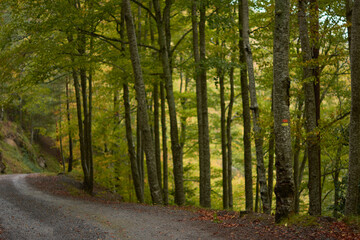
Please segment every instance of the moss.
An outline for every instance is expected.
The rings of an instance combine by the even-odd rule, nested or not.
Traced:
[[[300,226],[304,227],[315,226],[319,226],[319,223],[317,217],[308,215],[293,215],[288,219],[282,222],[281,224],[285,225],[294,226]]]

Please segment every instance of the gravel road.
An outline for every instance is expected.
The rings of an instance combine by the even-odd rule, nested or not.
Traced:
[[[218,229],[215,224],[191,221],[195,214],[181,210],[175,210],[168,208],[135,204],[103,204],[71,199],[49,195],[33,188],[26,181],[26,175],[0,175],[0,225],[4,231],[0,234],[0,239],[5,240],[48,240],[55,239],[59,240],[82,239],[90,240],[117,239],[142,239],[146,240],[155,239],[224,239],[216,235]]]

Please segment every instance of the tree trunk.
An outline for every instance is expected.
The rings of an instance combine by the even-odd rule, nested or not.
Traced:
[[[352,16],[353,0],[345,0],[346,2],[346,19],[347,23],[348,37],[349,51],[351,48],[351,28]]]
[[[144,179],[145,175],[144,170],[144,157],[143,144],[140,119],[141,118],[140,109],[138,106],[137,111],[137,115],[136,138],[136,156],[138,167],[139,174],[140,178],[141,186],[143,190],[141,191],[144,191]]]
[[[211,208],[211,190],[210,167],[210,151],[209,134],[208,113],[207,88],[207,84],[206,63],[205,65],[206,57],[206,39],[205,35],[206,23],[206,0],[200,0],[200,10],[199,33],[199,39],[200,43],[199,47],[200,51],[200,65],[201,73],[200,71],[201,88],[202,92],[201,97],[201,110],[203,125],[203,156],[204,154],[203,163],[203,169],[199,171],[202,172],[202,176],[200,176],[200,180],[203,190],[203,207]]]
[[[255,138],[256,155],[257,163],[257,170],[259,178],[260,191],[260,195],[262,200],[264,213],[270,214],[271,209],[270,208],[269,203],[268,189],[266,179],[266,173],[264,161],[263,156],[263,137],[261,132],[259,108],[256,94],[255,77],[253,64],[253,60],[249,37],[249,17],[248,0],[242,0],[242,4],[243,22],[242,20],[243,27],[242,29],[243,33],[243,37],[245,53],[247,64],[248,73],[249,79],[249,85],[251,104],[250,108],[253,113],[253,127]]]
[[[183,182],[183,163],[181,157],[181,147],[179,142],[179,138],[177,122],[177,118],[176,107],[173,90],[172,74],[171,71],[169,53],[167,47],[167,42],[164,22],[171,20],[169,19],[163,19],[160,7],[159,0],[153,0],[158,31],[159,38],[159,42],[163,71],[165,82],[165,86],[167,94],[167,98],[169,110],[170,121],[171,143],[173,159],[173,167],[175,186],[175,203],[178,205],[183,205],[185,202],[185,196]],[[167,4],[170,4],[167,0]]]
[[[224,75],[223,70],[219,70],[218,75],[220,83],[220,94],[221,116],[221,135],[222,157],[222,163],[223,185],[223,208],[225,209],[229,208],[229,202],[228,181],[229,183],[228,176],[228,170],[227,147],[226,140],[227,142],[226,133],[226,119],[225,98],[225,91],[224,80],[225,76]]]
[[[233,203],[232,182],[232,137],[231,130],[232,116],[234,101],[234,67],[231,67],[229,75],[230,81],[230,101],[228,107],[227,128],[227,149],[228,157],[227,155],[228,165],[228,181],[229,207],[231,209],[233,209]]]
[[[60,154],[63,167],[63,173],[65,173],[66,169],[65,159],[64,156],[62,140],[62,118],[61,107],[60,105],[59,118],[59,128],[58,132],[60,148]],[[61,103],[61,98],[60,101]]]
[[[333,216],[334,218],[338,218],[339,216],[338,212],[339,208],[340,192],[340,185],[339,178],[340,172],[341,156],[343,144],[341,140],[338,146],[335,160],[335,164],[334,183],[334,203]]]
[[[69,83],[69,79],[67,79],[66,82],[66,96],[67,114],[68,129],[69,143],[69,149],[68,168],[68,172],[70,172],[72,171],[73,161],[73,144],[71,128],[71,123],[70,106],[70,102]]]
[[[243,133],[244,148],[244,152],[245,186],[246,210],[249,211],[253,211],[253,197],[252,174],[252,168],[251,145],[251,140],[250,136],[251,128],[251,121],[249,99],[249,90],[247,78],[246,63],[246,58],[243,38],[243,34],[242,27],[243,27],[242,20],[243,22],[242,0],[239,0],[239,28],[240,38],[239,42],[240,56],[240,61],[241,67],[240,71],[241,81],[241,90],[243,110],[244,134]]]
[[[81,161],[84,177],[84,183],[85,181],[85,176],[88,176],[89,172],[88,166],[87,166],[86,162],[84,136],[84,130],[82,116],[82,111],[80,91],[80,86],[78,76],[78,74],[74,68],[73,71],[73,76],[75,91],[76,100],[77,112],[78,123],[79,137],[80,145]]]
[[[269,142],[269,153],[268,172],[268,190],[269,200],[270,212],[272,208],[273,187],[273,177],[274,165],[274,143],[275,145],[274,138],[274,131],[272,126],[271,130]]]
[[[256,183],[255,198],[255,212],[259,212],[259,179],[258,168],[257,170]]]
[[[276,163],[276,185],[275,189],[276,197],[276,210],[275,219],[277,223],[287,218],[293,211],[294,189],[294,184],[292,170],[291,157],[292,153],[291,146],[290,120],[289,103],[289,92],[290,86],[289,69],[288,65],[289,61],[289,38],[290,8],[290,0],[275,0],[275,17],[274,40],[274,46],[273,51],[274,57],[273,61],[274,97],[273,101],[274,111],[274,125],[275,141]]]
[[[158,180],[161,189],[162,181],[161,161],[160,138],[160,134],[159,119],[159,88],[157,83],[152,87],[154,87],[153,91],[154,111],[154,130],[155,150],[155,154],[157,170]]]
[[[144,148],[146,156],[147,165],[148,173],[148,178],[152,199],[154,204],[162,204],[162,194],[158,180],[157,175],[155,152],[154,145],[152,137],[149,123],[149,119],[147,111],[146,96],[145,88],[137,45],[135,29],[132,17],[131,9],[129,0],[123,0],[123,6],[125,9],[125,15],[131,59],[133,70],[135,77],[135,87],[138,104],[139,109],[141,114],[140,122],[143,135],[144,139]]]
[[[127,84],[123,84],[123,96],[125,112],[126,137],[127,138],[128,152],[130,160],[131,165],[132,177],[134,185],[137,198],[140,203],[144,203],[144,195],[139,168],[136,156],[133,140],[131,124],[131,112],[129,98],[129,91],[128,86]]]
[[[163,83],[160,83],[160,88],[161,108],[161,116],[162,136],[162,140],[163,160],[163,194],[164,204],[168,206],[168,158],[167,137],[166,117],[165,94]]]
[[[298,206],[300,201],[299,197],[299,185],[300,187],[299,178],[299,160],[301,148],[301,136],[302,126],[301,122],[303,109],[303,101],[299,95],[297,102],[296,113],[295,132],[294,150],[293,159],[293,165],[294,173],[293,171],[294,179],[294,185],[295,199],[294,210],[297,214],[299,210]]]
[[[306,5],[304,0],[299,0],[299,10],[298,14],[299,22],[299,30],[304,66],[303,74],[305,98],[305,124],[307,135],[306,141],[307,145],[307,151],[309,171],[309,181],[308,185],[309,189],[309,215],[321,215],[321,173],[319,172],[320,166],[318,143],[318,137],[316,133],[317,121],[316,98],[314,88],[314,83],[310,79],[313,75],[312,68],[306,64],[311,60],[311,51],[306,18]]]
[[[199,156],[200,176],[204,175],[202,172],[204,160],[203,147],[203,123],[201,111],[201,94],[202,94],[200,74],[200,62],[199,43],[199,39],[197,13],[197,0],[192,0],[192,22],[193,44],[193,50],[195,65],[194,74],[194,78],[196,81],[196,91],[197,111],[198,133],[198,140]],[[204,194],[204,188],[200,180],[200,205],[203,206],[204,202],[203,198]]]
[[[351,108],[349,136],[349,160],[348,183],[346,198],[345,213],[348,216],[357,214],[359,194],[360,170],[360,96],[360,67],[359,69],[360,61],[360,0],[355,0],[353,7],[351,37],[351,49],[350,53],[351,65]]]
[[[89,180],[90,170],[87,164],[87,155],[85,139],[85,129],[83,121],[82,113],[81,94],[79,79],[79,74],[75,67],[73,65],[72,70],[72,75],[74,83],[75,91],[76,102],[77,114],[78,124],[79,136],[80,148],[81,164],[84,176],[83,186],[86,191],[86,188],[89,192]],[[70,33],[67,38],[69,43],[73,43],[73,37]],[[78,49],[79,53],[79,54],[83,54],[84,51],[82,49]],[[74,59],[72,56],[71,59],[72,64],[74,64]]]

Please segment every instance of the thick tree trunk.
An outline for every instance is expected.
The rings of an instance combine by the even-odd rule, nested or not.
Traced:
[[[161,191],[157,176],[155,153],[154,145],[152,137],[149,123],[149,119],[147,111],[146,96],[145,88],[137,45],[135,29],[132,17],[131,9],[129,0],[123,0],[123,6],[125,9],[125,17],[127,29],[130,52],[133,70],[135,77],[135,87],[139,110],[140,110],[141,116],[140,120],[142,133],[144,138],[144,148],[146,156],[147,167],[148,171],[148,178],[152,199],[154,204],[162,204],[163,200]]]
[[[314,83],[310,79],[313,75],[312,69],[308,64],[312,58],[306,18],[306,4],[304,0],[299,0],[299,11],[298,13],[300,38],[304,65],[303,75],[305,98],[305,124],[307,135],[306,140],[309,171],[309,181],[308,185],[309,189],[309,215],[321,215],[321,175],[319,171],[320,167],[319,165],[320,161],[319,159],[318,138],[317,133],[316,135],[317,121],[316,98],[314,88]]]
[[[70,101],[69,84],[69,79],[67,79],[66,82],[66,96],[67,114],[68,129],[69,143],[69,150],[68,167],[68,172],[70,172],[72,171],[73,161],[73,145],[72,134],[70,125],[71,125],[70,105]]]
[[[357,214],[359,194],[360,170],[360,96],[360,67],[359,69],[360,61],[360,0],[355,0],[353,7],[351,37],[351,49],[350,53],[351,65],[351,106],[350,125],[349,148],[350,146],[349,155],[348,187],[347,189],[345,211],[345,215],[349,216]]]
[[[242,4],[243,22],[242,20],[243,28],[242,27],[243,34],[243,38],[249,79],[249,85],[251,104],[250,108],[253,113],[253,127],[255,138],[256,155],[257,163],[257,170],[259,178],[260,192],[261,199],[263,204],[263,212],[269,214],[271,210],[269,204],[271,203],[269,202],[268,189],[266,179],[266,173],[263,155],[263,137],[261,132],[259,107],[258,105],[256,93],[255,78],[252,53],[250,44],[249,35],[249,17],[248,0],[242,0]]]
[[[291,160],[292,151],[291,146],[290,119],[289,104],[289,90],[290,86],[289,69],[288,65],[289,61],[289,38],[290,8],[290,0],[275,0],[275,17],[274,40],[274,47],[273,51],[274,55],[273,65],[274,91],[274,97],[273,101],[274,111],[274,125],[275,141],[276,163],[276,185],[275,189],[276,197],[276,210],[275,219],[277,223],[288,217],[293,211],[294,189],[294,185]]]
[[[250,136],[251,128],[251,121],[249,99],[249,90],[247,76],[246,65],[246,58],[243,38],[243,34],[242,27],[243,27],[242,20],[243,22],[242,0],[239,0],[239,28],[240,38],[239,42],[240,56],[240,61],[241,67],[240,71],[241,79],[241,90],[243,110],[244,134],[243,133],[244,148],[244,152],[245,186],[246,210],[249,211],[253,211],[253,197],[252,174],[252,168],[251,145],[251,140]]]
[[[167,98],[169,110],[170,121],[171,143],[173,159],[173,167],[175,186],[175,203],[178,205],[183,205],[185,202],[185,196],[183,182],[183,163],[181,157],[182,156],[180,143],[179,142],[179,138],[177,122],[177,118],[176,107],[173,90],[172,74],[171,71],[169,53],[167,48],[167,44],[164,20],[168,21],[171,19],[163,19],[160,7],[159,0],[153,0],[153,2],[157,24],[159,38],[159,42],[163,71],[165,82],[165,86],[167,94]]]
[[[163,194],[164,204],[168,206],[168,158],[167,137],[166,116],[166,111],[165,92],[164,88],[163,83],[160,83],[160,88],[161,108],[161,116],[162,136],[162,140],[163,160]]]

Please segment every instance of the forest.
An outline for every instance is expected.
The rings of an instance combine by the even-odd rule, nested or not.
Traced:
[[[0,83],[1,125],[8,121],[17,122],[34,142],[40,135],[54,138],[61,154],[62,171],[80,178],[87,193],[92,195],[94,185],[99,184],[122,196],[126,201],[159,205],[190,205],[208,208],[274,214],[276,222],[280,222],[295,213],[338,217],[359,215],[360,209],[360,0],[182,0],[55,0],[1,0],[0,5]]]

